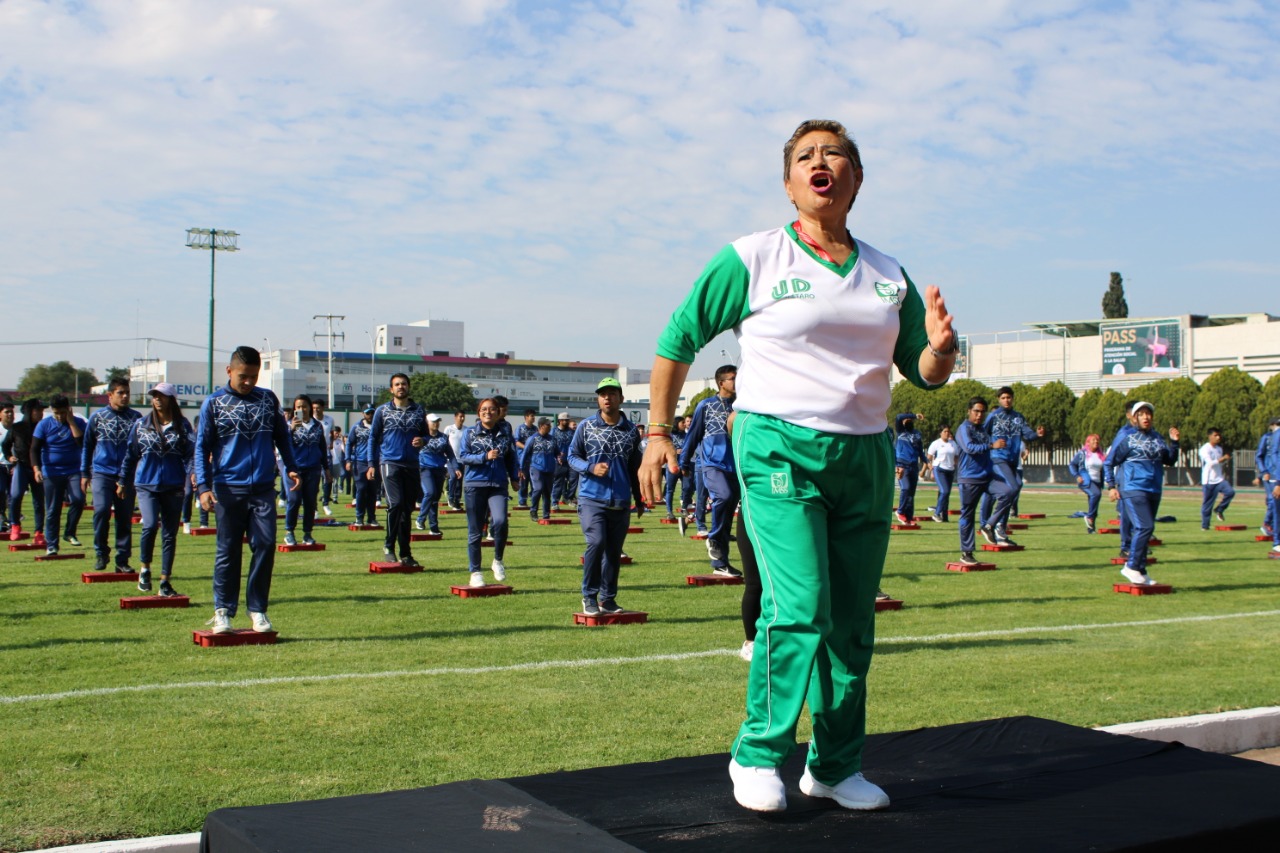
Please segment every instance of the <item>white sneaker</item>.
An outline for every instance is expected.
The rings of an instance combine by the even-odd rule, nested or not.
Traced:
[[[252,624],[252,628],[255,632],[264,633],[273,631],[273,627],[265,613],[253,612],[251,610],[250,615]]]
[[[494,578],[497,581],[503,581],[506,577],[505,564],[500,560],[495,559],[492,563],[491,567]]]
[[[212,625],[212,633],[217,634],[227,633],[232,631],[231,618],[226,608],[217,608],[213,618],[207,623]]]
[[[1270,550],[1275,553],[1280,553],[1280,545],[1274,545]]]
[[[414,529],[419,530],[424,530],[424,526],[422,522],[415,520],[414,525]]]
[[[739,652],[739,656],[743,661],[750,662],[753,658],[753,652],[754,642],[749,640],[744,642]]]
[[[282,499],[278,499],[278,507],[284,507],[286,506],[286,502]]]
[[[477,571],[470,573],[469,585],[472,587],[482,587],[486,585],[482,573]]]
[[[332,517],[332,512],[329,506],[326,504],[323,508],[324,514],[328,517]]]
[[[183,523],[183,533],[189,535],[192,529],[190,523]]]
[[[785,788],[777,768],[773,767],[744,767],[735,760],[730,760],[729,773],[734,786],[734,797],[740,805],[751,810],[767,812],[777,812],[786,810],[786,799]]]
[[[890,802],[888,796],[881,788],[865,779],[861,772],[856,773],[834,786],[829,786],[814,780],[807,765],[799,784],[800,790],[808,796],[830,798],[845,808],[859,810],[873,810],[886,808]]]
[[[1121,569],[1121,574],[1129,581],[1137,585],[1147,585],[1155,582],[1150,579],[1148,575],[1131,568],[1127,565]]]

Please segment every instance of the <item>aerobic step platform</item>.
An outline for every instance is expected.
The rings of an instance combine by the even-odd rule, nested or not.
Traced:
[[[398,562],[387,562],[375,561],[369,563],[369,572],[376,574],[407,574],[423,572],[425,568],[420,565],[416,566],[405,566]]]
[[[281,553],[301,552],[310,551],[322,551],[326,550],[326,545],[322,543],[310,544],[299,544],[292,545],[282,544],[277,545],[277,551]]]
[[[739,576],[719,575],[713,574],[687,575],[686,580],[687,585],[699,586],[740,585],[744,583],[744,579]]]
[[[1120,557],[1113,557],[1110,561],[1112,565],[1125,565],[1127,562],[1126,558]],[[1157,558],[1149,556],[1146,559],[1146,565],[1157,564]]]
[[[998,544],[982,543],[981,550],[988,552],[1013,552],[1025,550],[1025,546],[1019,545]]]
[[[80,559],[85,559],[85,554],[81,552],[77,553],[69,553],[45,554],[37,556],[33,559],[38,562],[69,560]]]
[[[903,601],[895,599],[878,599],[875,603],[875,612],[900,610],[903,606]]]
[[[156,595],[145,595],[147,596],[121,597],[119,603],[121,609],[183,608],[187,608],[191,604],[188,596],[182,595],[165,597]]]
[[[591,615],[580,612],[573,613],[574,624],[590,627],[594,627],[623,624],[641,624],[647,622],[648,613],[639,611],[624,611],[620,613]]]
[[[137,581],[139,576],[137,572],[86,572],[81,574],[81,579],[83,583],[111,583],[126,582],[133,583]]]
[[[967,573],[967,572],[992,571],[998,568],[996,564],[984,562],[980,562],[975,564],[968,564],[961,562],[947,562],[945,568],[949,571]]]
[[[537,523],[544,526],[553,525],[567,525],[572,523],[572,520],[567,518],[545,518],[543,519],[539,519]]]
[[[444,538],[442,533],[417,532],[417,533],[410,533],[410,541],[413,542],[438,541]]]
[[[250,645],[271,645],[277,642],[278,632],[274,631],[266,632],[257,632],[250,629],[234,629],[228,633],[216,634],[209,630],[199,630],[193,631],[193,643],[202,647],[216,647]]]
[[[1115,583],[1113,586],[1113,592],[1138,596],[1151,595],[1170,594],[1174,592],[1172,585],[1156,583],[1158,584],[1143,585],[1128,583]]]
[[[452,594],[461,598],[482,597],[490,597],[513,594],[514,590],[510,585],[495,583],[473,588],[467,584],[452,585],[450,589]]]

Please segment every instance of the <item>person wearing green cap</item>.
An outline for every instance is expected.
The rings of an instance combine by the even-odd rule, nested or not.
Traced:
[[[813,120],[802,123],[783,147],[784,189],[799,215],[790,225],[736,239],[709,263],[659,339],[650,385],[649,439],[639,479],[647,502],[661,499],[662,469],[678,470],[677,456],[668,436],[678,395],[697,352],[731,328],[741,348],[734,416],[729,428],[745,523],[762,579],[761,610],[748,680],[746,717],[732,746],[729,772],[737,802],[755,811],[785,810],[786,790],[779,771],[794,750],[797,724],[806,703],[812,720],[812,737],[799,790],[855,810],[885,808],[889,796],[862,775],[867,676],[874,644],[874,604],[889,540],[889,507],[893,494],[893,449],[887,422],[892,367],[919,388],[941,388],[951,373],[959,347],[952,319],[936,286],[926,288],[923,299],[897,260],[852,237],[846,223],[864,176],[858,148],[838,121]]]

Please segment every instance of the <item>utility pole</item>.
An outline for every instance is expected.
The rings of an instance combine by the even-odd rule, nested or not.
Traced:
[[[340,332],[336,333],[333,330],[333,320],[345,320],[345,315],[328,315],[314,315],[312,319],[326,319],[328,324],[326,333],[328,357],[327,365],[328,383],[327,387],[328,397],[326,408],[333,409],[333,341],[335,337],[342,338],[345,343],[345,334]],[[313,340],[321,335],[313,333]]]

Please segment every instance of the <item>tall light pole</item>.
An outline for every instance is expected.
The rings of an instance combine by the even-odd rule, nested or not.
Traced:
[[[186,246],[193,249],[209,250],[211,258],[209,304],[208,356],[206,394],[213,394],[215,290],[216,255],[218,251],[238,251],[238,233],[234,231],[213,229],[188,228]]]

